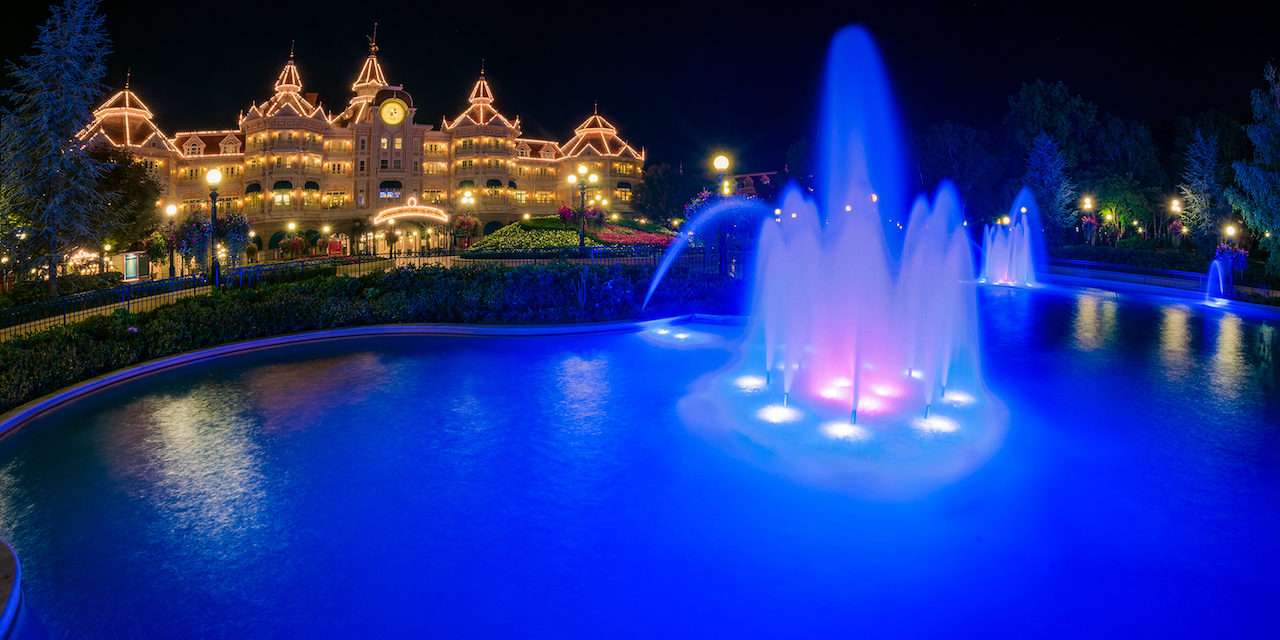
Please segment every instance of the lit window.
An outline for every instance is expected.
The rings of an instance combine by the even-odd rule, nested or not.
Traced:
[[[394,149],[398,150],[402,150],[402,138],[397,136],[394,140]]]
[[[382,150],[384,150],[388,149],[388,139],[384,137],[380,139],[380,145]]]

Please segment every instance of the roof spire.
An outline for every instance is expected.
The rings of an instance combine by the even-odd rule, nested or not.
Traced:
[[[290,43],[290,47],[289,58],[292,61],[294,58],[295,40],[291,39]]]
[[[369,51],[370,55],[375,55],[378,51],[377,41],[376,43],[378,22],[375,20],[372,26],[372,34],[367,37],[369,45]]]
[[[126,76],[124,84],[124,90],[128,90],[130,86],[131,74],[131,67],[127,67],[126,72]]]
[[[485,75],[485,60],[482,56],[480,68],[480,76],[483,78]]]
[[[594,100],[593,105],[593,115],[599,115],[598,104],[598,98]]]

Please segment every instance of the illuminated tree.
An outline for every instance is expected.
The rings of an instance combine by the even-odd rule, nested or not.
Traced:
[[[1045,236],[1054,242],[1062,240],[1064,231],[1073,227],[1075,220],[1075,188],[1066,173],[1066,160],[1052,137],[1046,133],[1042,133],[1033,139],[1027,162],[1024,184],[1031,189],[1040,208],[1043,221],[1051,232]]]
[[[9,206],[31,222],[29,240],[47,260],[49,294],[57,296],[57,267],[65,251],[93,240],[91,214],[103,210],[104,201],[96,186],[104,170],[103,163],[91,157],[74,136],[91,118],[91,109],[101,94],[109,43],[97,0],[65,0],[51,8],[50,18],[40,28],[32,52],[9,67],[10,87],[2,92],[7,103],[0,112],[0,179]]]
[[[1253,161],[1238,161],[1233,164],[1236,186],[1229,190],[1227,197],[1232,206],[1241,211],[1246,224],[1253,229],[1263,232],[1271,231],[1270,237],[1260,239],[1270,255],[1267,265],[1268,274],[1280,275],[1280,226],[1280,76],[1274,66],[1269,65],[1264,72],[1267,87],[1252,91],[1251,102],[1254,122],[1246,126],[1246,132],[1253,145]]]
[[[1222,191],[1216,176],[1218,155],[1217,138],[1211,134],[1206,136],[1197,128],[1187,149],[1183,176],[1183,181],[1179,186],[1179,191],[1182,197],[1182,223],[1189,231],[1195,239],[1200,240],[1212,234],[1217,222],[1222,205]]]

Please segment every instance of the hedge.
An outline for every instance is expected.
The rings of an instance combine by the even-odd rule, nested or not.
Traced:
[[[653,270],[636,265],[588,266],[552,264],[516,267],[487,266],[403,268],[356,278],[323,276],[297,282],[266,285],[180,300],[172,305],[143,313],[118,312],[0,343],[0,412],[88,378],[153,359],[231,342],[297,332],[347,326],[421,322],[539,324],[619,320],[694,312],[725,313],[736,311],[741,298],[739,282],[704,273],[671,272],[646,311],[639,308]]]

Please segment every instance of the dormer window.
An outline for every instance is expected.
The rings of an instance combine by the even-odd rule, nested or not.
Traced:
[[[543,149],[540,154],[542,158],[547,159],[554,159],[554,151],[550,149]]]
[[[197,140],[190,140],[185,147],[185,155],[191,156],[202,155],[203,149],[203,145]]]
[[[240,152],[240,141],[234,138],[229,137],[223,140],[220,145],[221,154],[235,154]]]
[[[530,149],[527,145],[523,145],[523,144],[517,147],[517,155],[520,157],[529,157],[530,153]]]

